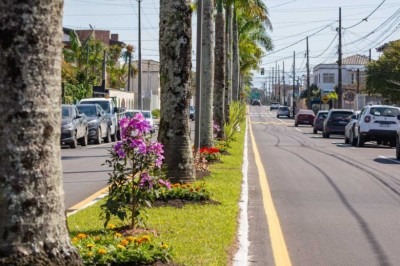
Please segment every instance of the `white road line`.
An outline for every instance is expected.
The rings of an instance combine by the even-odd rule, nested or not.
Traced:
[[[277,120],[281,122],[281,123],[285,123],[283,120],[279,119]]]
[[[301,132],[303,131],[297,128],[295,128],[297,131]]]
[[[379,158],[385,159],[396,163],[399,164],[400,164],[400,161],[388,158],[384,156],[379,156]]]

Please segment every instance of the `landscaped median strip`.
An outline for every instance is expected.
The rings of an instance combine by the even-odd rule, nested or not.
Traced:
[[[65,212],[67,212],[67,216],[69,216],[76,213],[78,211],[85,208],[90,206],[94,204],[98,201],[105,197],[107,195],[109,187],[108,186],[96,192],[87,198],[71,207]]]

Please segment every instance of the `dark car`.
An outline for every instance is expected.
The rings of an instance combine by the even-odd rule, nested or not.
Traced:
[[[258,99],[253,99],[252,98],[251,103],[253,106],[258,105],[256,106],[261,106],[261,101]]]
[[[314,112],[311,110],[304,109],[300,109],[295,117],[295,124],[296,128],[298,125],[313,125],[313,124],[315,117]]]
[[[354,113],[354,111],[353,110],[341,109],[333,109],[329,110],[328,115],[325,121],[324,120],[322,136],[325,138],[329,138],[330,134],[337,134],[344,135],[346,126],[350,121],[351,117]]]
[[[328,111],[324,110],[320,110],[315,117],[313,124],[313,133],[316,134],[317,134],[318,131],[322,131],[323,129],[323,123],[327,117],[328,113]]]
[[[194,106],[190,106],[189,109],[189,116],[190,120],[194,121],[195,117],[195,108]]]
[[[81,115],[75,105],[62,105],[61,110],[62,115],[61,132],[61,145],[68,145],[72,148],[76,148],[79,140],[79,142],[82,146],[86,146],[88,143],[88,124],[85,115]]]
[[[89,135],[89,140],[94,140],[95,144],[100,144],[104,138],[104,142],[108,143],[111,142],[111,129],[109,123],[109,118],[107,114],[101,107],[99,104],[80,104],[76,106],[80,113],[82,113],[86,115],[88,121]]]
[[[400,129],[398,129],[396,135],[396,157],[399,161],[400,159]],[[400,117],[398,117],[399,118],[400,120]]]

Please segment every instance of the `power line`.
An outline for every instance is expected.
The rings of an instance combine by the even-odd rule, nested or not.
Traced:
[[[369,15],[357,23],[353,25],[346,28],[342,28],[345,29],[350,29],[357,26],[358,25],[365,21],[367,22],[368,18],[379,9],[386,0],[383,0]]]

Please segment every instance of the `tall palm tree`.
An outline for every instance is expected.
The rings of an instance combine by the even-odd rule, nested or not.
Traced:
[[[227,0],[225,5],[226,19],[226,27],[225,36],[226,34],[225,43],[226,62],[225,83],[226,83],[225,90],[225,99],[224,106],[225,120],[229,122],[229,106],[232,99],[232,10],[233,0]]]
[[[223,10],[223,0],[217,0],[217,11],[215,19],[215,55],[214,84],[213,107],[213,117],[216,124],[222,129],[225,122],[225,89],[226,85],[225,80],[225,65],[226,61],[225,44],[225,18]],[[223,138],[224,134],[223,129],[217,133],[217,138]]]
[[[213,22],[214,0],[203,0],[203,16],[202,61],[201,103],[200,122],[200,147],[213,147],[213,107],[214,75],[214,26]]]
[[[33,1],[27,4],[23,0],[0,1],[0,10],[1,32],[6,33],[0,39],[0,131],[0,144],[2,148],[0,155],[0,265],[82,265],[77,251],[70,242],[67,229],[62,184],[60,140],[61,71],[62,15],[63,0],[47,0]]]
[[[160,0],[160,28],[159,35],[160,57],[160,74],[161,96],[160,122],[158,140],[163,144],[164,148],[165,163],[167,167],[167,177],[173,181],[192,182],[195,178],[193,164],[192,146],[190,139],[189,114],[189,107],[191,95],[191,32],[191,23],[192,13],[190,0]]]
[[[237,9],[236,5],[234,5],[233,10],[233,17],[232,44],[232,99],[233,101],[237,101],[239,97],[239,82],[240,68],[239,47],[239,35],[238,31],[237,14]]]

